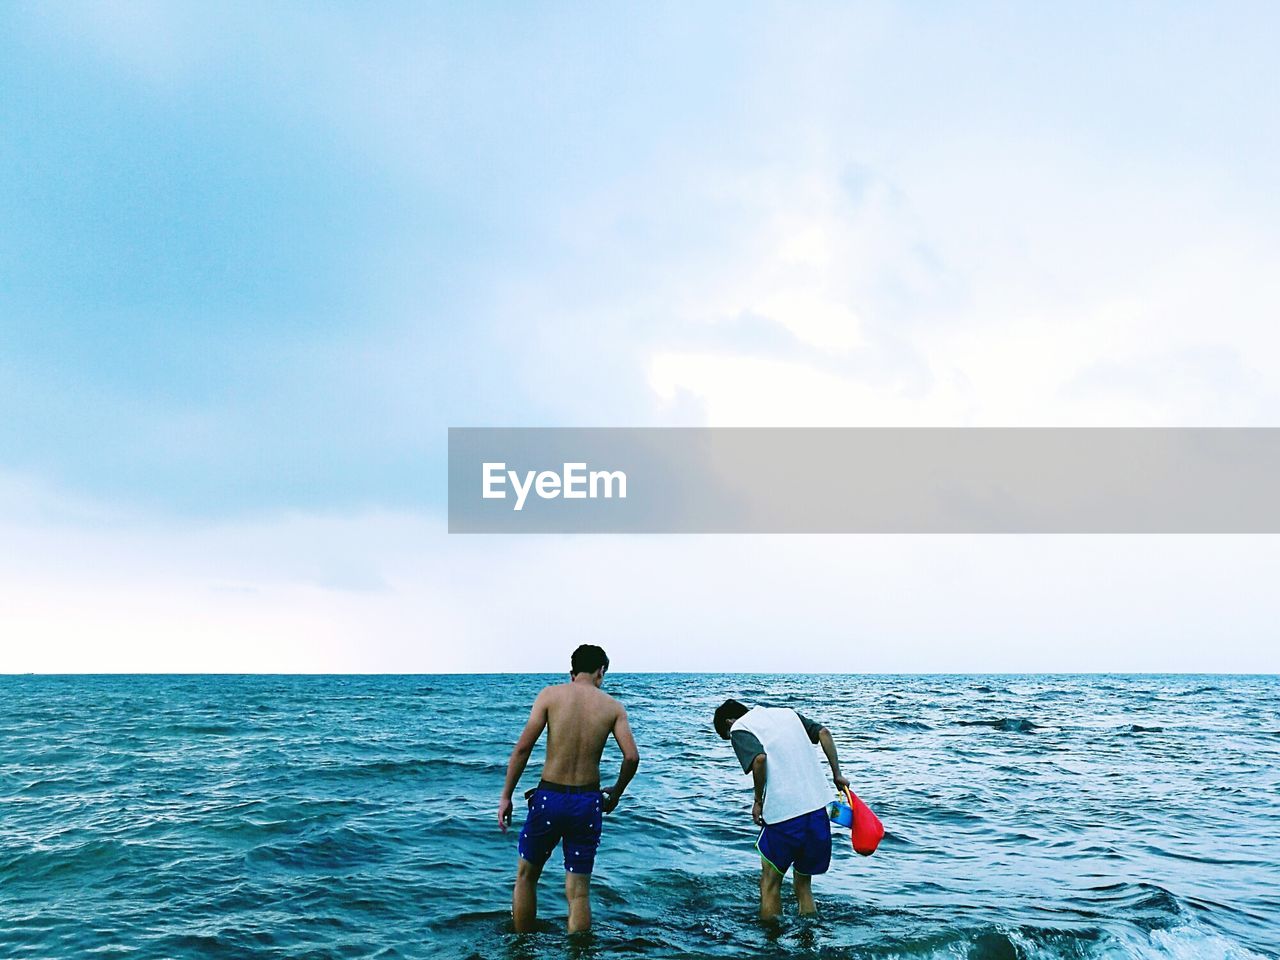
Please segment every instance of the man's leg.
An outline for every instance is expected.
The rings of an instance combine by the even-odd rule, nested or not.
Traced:
[[[530,932],[535,929],[537,910],[537,882],[543,866],[534,864],[522,858],[518,859],[518,867],[513,896],[513,905],[512,909],[514,928],[517,933]]]
[[[591,923],[589,885],[602,830],[602,813],[603,795],[596,791],[574,795],[572,820],[565,832],[563,846],[565,871],[565,893],[568,904],[568,932],[575,933],[589,930]]]
[[[813,915],[817,912],[812,893],[812,878],[808,875],[793,870],[793,882],[800,915]]]
[[[762,865],[760,881],[760,918],[764,921],[770,921],[776,919],[781,913],[781,891],[783,875],[767,860],[762,857]]]
[[[575,933],[589,930],[591,923],[591,914],[589,894],[590,873],[565,872],[565,893],[568,904],[568,933]]]
[[[812,812],[799,819],[803,840],[794,862],[793,881],[799,912],[803,916],[811,916],[817,913],[812,893],[812,876],[828,872],[831,855],[831,843],[830,822],[824,808]]]

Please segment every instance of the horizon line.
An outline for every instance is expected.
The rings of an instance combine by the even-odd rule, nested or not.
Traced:
[[[1280,673],[1260,671],[1006,671],[885,671],[863,672],[833,671],[662,671],[609,671],[610,676],[777,676],[814,677],[818,676],[883,677],[1181,677],[1211,676],[1218,677],[1280,677]],[[483,671],[473,672],[451,671],[429,672],[341,671],[337,672],[277,671],[135,671],[87,672],[68,671],[48,672],[31,671],[17,672],[0,670],[0,677],[70,677],[89,678],[122,677],[165,677],[178,678],[201,677],[540,677],[564,676],[569,671]]]

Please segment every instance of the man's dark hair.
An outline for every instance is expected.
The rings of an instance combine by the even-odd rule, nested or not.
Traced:
[[[721,739],[729,739],[730,729],[735,721],[746,714],[750,709],[735,699],[728,699],[717,708],[714,715],[714,727]]]
[[[582,672],[593,673],[597,670],[602,668],[607,671],[609,664],[609,658],[605,652],[600,646],[591,644],[582,644],[574,651],[571,658],[571,676]]]

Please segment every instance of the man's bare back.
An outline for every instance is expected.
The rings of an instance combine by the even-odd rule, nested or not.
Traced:
[[[544,688],[535,702],[534,711],[544,710],[547,729],[546,757],[543,769],[543,779],[567,785],[594,786],[600,782],[599,764],[608,737],[621,725],[627,729],[620,742],[631,735],[624,708],[616,699],[593,686],[571,682]]]

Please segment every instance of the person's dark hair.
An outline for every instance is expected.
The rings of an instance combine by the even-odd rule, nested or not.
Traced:
[[[735,721],[746,714],[749,710],[746,706],[734,699],[728,699],[717,708],[714,715],[714,727],[721,739],[729,739],[730,729]]]
[[[571,676],[580,673],[593,673],[602,668],[607,671],[609,664],[609,658],[605,652],[600,646],[591,644],[582,644],[574,651],[571,658]]]

